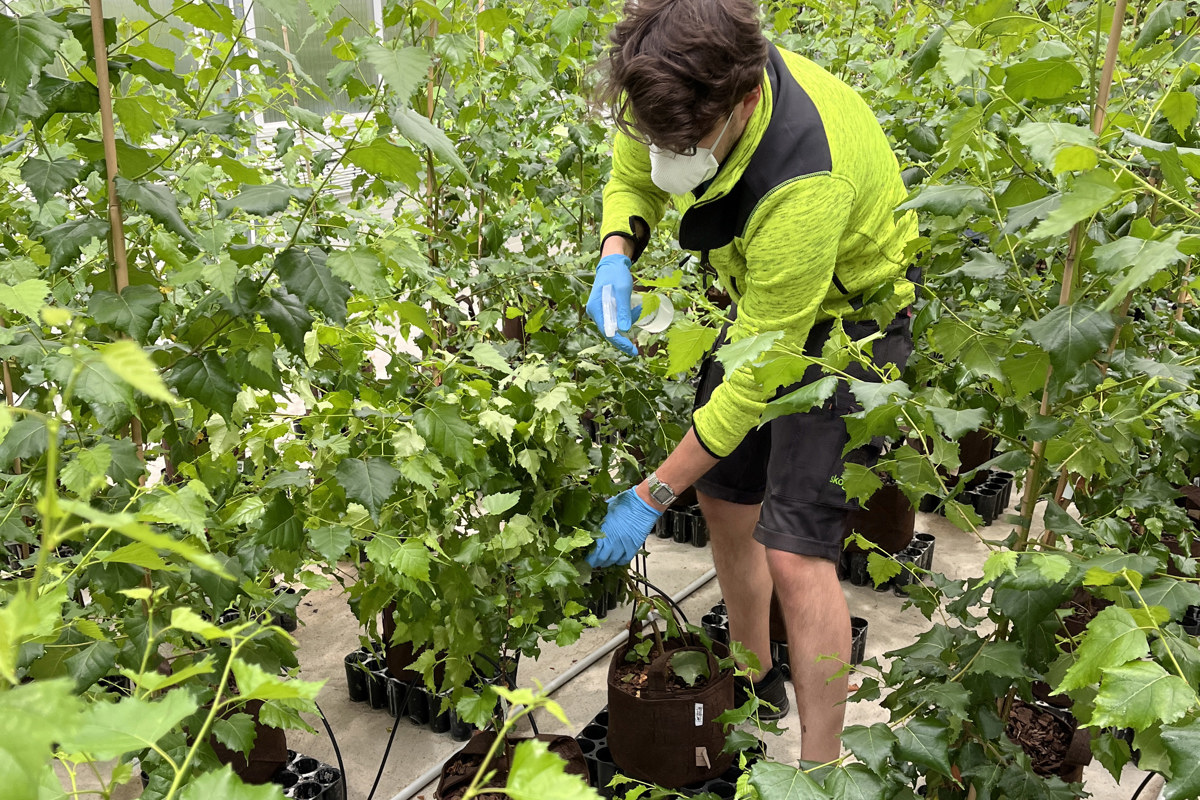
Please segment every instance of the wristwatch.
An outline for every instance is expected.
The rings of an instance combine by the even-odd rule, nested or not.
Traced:
[[[651,473],[647,479],[647,484],[650,496],[658,503],[664,507],[669,506],[676,500],[677,496],[673,489],[668,485],[660,480],[655,473]]]

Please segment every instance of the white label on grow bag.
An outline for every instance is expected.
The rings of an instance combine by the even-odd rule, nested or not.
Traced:
[[[704,724],[704,707],[702,703],[694,703],[695,722],[695,726],[699,727]]]

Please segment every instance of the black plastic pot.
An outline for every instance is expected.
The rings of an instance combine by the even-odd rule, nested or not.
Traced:
[[[727,616],[711,612],[702,616],[701,625],[704,631],[713,641],[717,641],[727,645],[729,641],[728,622]]]
[[[419,726],[424,726],[428,724],[430,719],[430,692],[422,685],[417,685],[410,696],[407,709],[407,713],[410,721]]]
[[[347,654],[344,659],[349,699],[354,702],[366,702],[368,698],[368,686],[370,675],[369,670],[364,666],[365,662],[372,658],[372,654],[363,648]]]
[[[971,505],[983,521],[984,526],[990,525],[995,521],[999,499],[999,492],[995,488],[985,485],[969,492]]]
[[[896,561],[901,564],[901,571],[891,581],[894,593],[898,596],[908,596],[903,587],[920,581],[911,569],[918,566],[918,562],[921,557],[921,549],[911,545],[903,551],[895,556]]]
[[[665,513],[656,521],[653,531],[658,538],[667,539],[671,538],[673,534],[673,523],[674,511],[668,508]]]
[[[1182,625],[1186,633],[1192,636],[1200,636],[1200,605],[1193,605],[1186,608],[1183,618]]]
[[[710,533],[707,523],[701,514],[697,511],[692,521],[693,526],[691,544],[696,547],[702,548],[708,545],[710,538]]]
[[[868,622],[865,618],[859,617],[851,617],[851,628],[852,638],[850,659],[851,663],[856,665],[862,663],[865,657],[865,650],[867,638]]]
[[[429,729],[435,733],[446,733],[450,730],[451,722],[451,710],[448,708],[442,712],[442,707],[443,695],[430,695],[430,702]]]
[[[388,710],[393,718],[398,719],[409,715],[409,706],[412,698],[416,693],[416,687],[410,682],[389,677],[387,682],[388,700]]]
[[[290,633],[295,632],[297,628],[297,617],[290,611],[283,611],[274,616],[273,623],[279,627]],[[294,595],[298,592],[295,588],[288,586],[280,586],[275,589],[275,595],[286,594]]]
[[[919,504],[918,510],[923,513],[932,513],[936,511],[941,501],[936,495],[926,494],[922,498]]]
[[[932,570],[933,556],[936,540],[933,535],[925,532],[917,532],[914,536],[913,546],[920,548],[921,555],[917,565],[921,568],[927,571]]]
[[[385,663],[379,657],[371,656],[368,660],[363,662],[369,671],[368,682],[368,701],[373,709],[386,709],[388,705],[388,675]]]
[[[463,742],[468,740],[477,729],[474,725],[459,718],[457,712],[452,709],[450,712],[450,725],[449,730],[451,737],[457,741]]]
[[[692,517],[683,509],[677,509],[672,516],[672,537],[675,542],[679,544],[686,544],[690,542],[692,537]]]
[[[853,552],[850,557],[850,564],[849,579],[852,584],[856,586],[866,586],[871,582],[867,566],[868,565],[867,554],[863,552]]]

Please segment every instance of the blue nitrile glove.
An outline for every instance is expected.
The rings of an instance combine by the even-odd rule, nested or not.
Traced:
[[[663,515],[648,504],[631,488],[608,500],[608,511],[601,525],[602,538],[597,540],[594,548],[585,559],[593,568],[597,568],[629,563],[643,545],[656,522]]]
[[[604,335],[603,291],[605,286],[611,286],[616,305],[617,334],[607,338],[619,349],[629,355],[637,356],[637,349],[631,340],[619,333],[629,331],[633,322],[640,316],[641,308],[631,309],[633,282],[630,270],[631,260],[623,254],[612,254],[602,258],[597,266],[595,279],[586,306],[586,312]]]

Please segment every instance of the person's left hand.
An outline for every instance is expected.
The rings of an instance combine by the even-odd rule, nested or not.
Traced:
[[[629,563],[644,544],[655,523],[663,515],[647,503],[631,488],[608,500],[608,511],[601,525],[602,538],[597,540],[595,546],[585,559],[593,568],[597,568]]]

